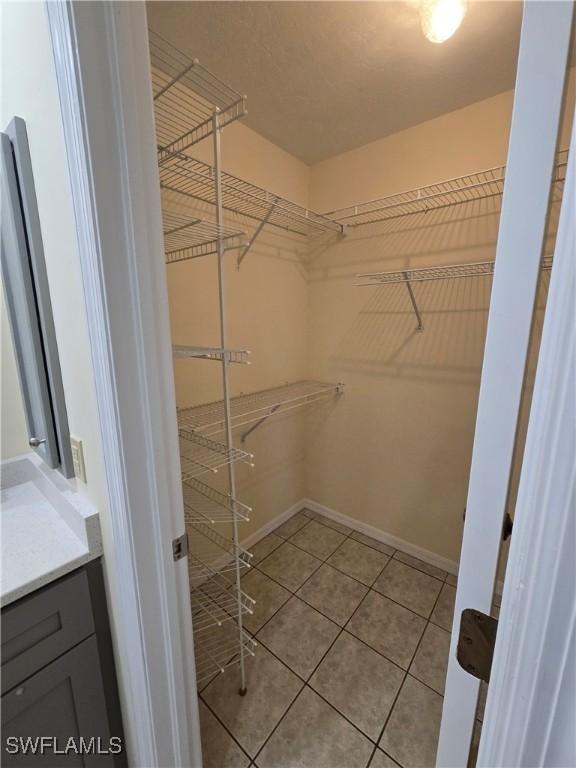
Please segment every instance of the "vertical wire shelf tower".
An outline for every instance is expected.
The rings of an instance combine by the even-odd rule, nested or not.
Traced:
[[[223,216],[221,153],[221,133],[223,126],[245,115],[245,98],[151,30],[150,46],[159,167],[174,158],[185,157],[184,153],[197,142],[211,137],[213,150],[213,177],[214,223],[208,223],[191,216],[189,225],[183,219],[167,230],[165,217],[165,238],[173,230],[179,233],[190,231],[190,240],[178,243],[178,255],[183,252],[185,258],[214,253],[217,261],[220,340],[221,349],[189,348],[196,352],[186,355],[186,348],[176,348],[175,355],[217,360],[222,365],[222,380],[225,444],[216,443],[188,430],[179,429],[186,524],[207,541],[220,546],[224,554],[211,568],[191,551],[188,565],[190,580],[197,677],[199,682],[225,670],[230,665],[239,663],[240,673],[239,694],[244,695],[246,691],[245,655],[252,655],[255,643],[243,628],[243,614],[251,611],[255,602],[241,590],[241,568],[249,567],[250,555],[239,544],[238,522],[247,519],[248,508],[236,500],[236,460],[251,463],[251,455],[234,448],[230,402],[229,371],[231,363],[243,361],[229,351],[227,345],[226,291],[224,257],[230,246],[230,230],[225,227]],[[228,477],[228,495],[220,493],[195,477],[225,465]],[[219,522],[232,523],[232,542],[215,532],[212,526]],[[211,462],[206,452],[214,453],[216,460]],[[168,254],[167,263],[177,259]]]

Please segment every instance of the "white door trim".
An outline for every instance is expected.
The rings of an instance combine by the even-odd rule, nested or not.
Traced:
[[[576,567],[574,556],[576,537],[576,259],[576,143],[573,133],[549,292],[525,449],[494,658],[477,766],[576,765],[576,739],[574,735],[576,688],[574,665],[576,625]]]
[[[62,2],[46,3],[53,45],[73,198],[106,477],[112,541],[105,554],[116,656],[130,763],[138,767],[201,766],[201,759],[186,559],[173,563],[170,540],[184,531],[166,280],[164,267],[159,183],[156,159],[145,8],[142,3]]]
[[[475,720],[480,681],[461,668],[456,657],[461,614],[466,607],[490,614],[500,550],[502,529],[508,493],[534,308],[546,227],[571,33],[573,2],[525,2],[507,164],[477,415],[464,530],[437,760],[437,765],[443,768],[461,768],[467,764]]]

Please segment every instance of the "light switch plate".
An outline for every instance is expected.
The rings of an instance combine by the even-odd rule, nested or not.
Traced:
[[[72,436],[70,438],[72,454],[73,464],[75,477],[86,483],[86,473],[83,450],[83,444],[81,440]]]

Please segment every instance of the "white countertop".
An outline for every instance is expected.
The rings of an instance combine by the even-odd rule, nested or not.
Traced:
[[[102,547],[97,510],[59,473],[46,467],[34,454],[2,463],[1,514],[0,518],[2,558],[0,580],[1,606],[6,605],[43,586],[102,554]]]

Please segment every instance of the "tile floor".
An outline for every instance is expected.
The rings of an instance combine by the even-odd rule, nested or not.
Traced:
[[[246,618],[245,627],[259,642],[255,657],[246,660],[248,694],[238,697],[238,672],[233,668],[210,682],[201,691],[201,725],[205,768],[393,768],[427,768],[434,765],[440,722],[455,592],[455,577],[309,510],[300,511],[252,548],[254,567],[242,578],[246,592],[256,600],[255,612]]]

